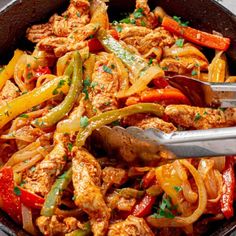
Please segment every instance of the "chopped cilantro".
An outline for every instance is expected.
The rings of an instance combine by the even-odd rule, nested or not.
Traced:
[[[82,116],[80,119],[80,127],[83,128],[87,127],[89,123],[89,120],[87,116]]]
[[[105,102],[104,103],[105,106],[108,106],[112,103],[109,101]]]
[[[103,65],[103,71],[108,73],[111,74],[112,74],[112,69],[108,67],[105,65]]]
[[[68,15],[65,15],[64,18],[66,21],[68,19]]]
[[[30,117],[26,114],[22,114],[18,117],[24,118],[28,118]]]
[[[20,191],[19,187],[15,186],[13,190],[16,195],[19,196],[21,195],[21,189]]]
[[[29,80],[33,77],[33,73],[32,72],[28,72],[30,73],[27,73],[27,79]]]
[[[122,32],[122,26],[121,25],[117,25],[116,28],[117,32],[120,32],[118,33]]]
[[[130,24],[131,22],[129,17],[125,18],[119,21],[121,23],[123,23]]]
[[[196,122],[201,119],[201,115],[198,113],[195,115],[194,122]]]
[[[81,16],[80,12],[77,12],[77,16],[80,17]]]
[[[135,19],[138,19],[143,17],[143,9],[141,8],[137,9],[133,14]]]
[[[178,186],[175,186],[173,187],[176,192],[178,192],[182,191],[182,187]]]
[[[162,70],[167,71],[168,71],[168,67],[164,66],[166,67],[162,67]]]
[[[142,20],[141,22],[141,26],[145,27],[146,25],[145,21]]]
[[[149,65],[153,64],[153,58],[150,58],[148,64]]]
[[[164,198],[161,203],[159,207],[159,208],[161,208],[156,211],[158,212],[152,215],[155,218],[169,218],[171,219],[175,217],[171,211],[172,210],[177,207],[175,207],[173,208],[171,201],[171,198],[169,197],[165,198]]]
[[[181,17],[175,16],[173,16],[173,19],[178,23],[180,23],[178,24],[185,27],[188,26],[189,22],[188,21],[184,22],[181,21]]]
[[[90,79],[91,78],[87,77],[86,78],[83,83],[83,84],[85,87],[89,87],[91,83],[90,84]]]
[[[33,172],[37,169],[36,168],[34,165],[33,167],[31,167],[30,171]]]
[[[177,39],[175,43],[178,47],[183,47],[184,43],[184,39],[180,38],[181,39]]]
[[[71,153],[73,146],[73,144],[72,143],[68,143],[68,149]]]
[[[198,74],[196,70],[192,70],[191,74],[192,76],[196,76]]]
[[[59,93],[58,90],[59,89],[65,84],[65,80],[61,79],[58,84],[57,86],[53,91],[53,95],[57,95]]]
[[[98,82],[92,82],[90,86],[92,88],[96,88],[94,87],[98,85]]]

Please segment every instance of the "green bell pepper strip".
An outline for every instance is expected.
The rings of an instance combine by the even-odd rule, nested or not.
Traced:
[[[62,119],[73,107],[77,99],[79,94],[82,90],[82,61],[80,55],[78,51],[77,50],[74,54],[73,63],[73,75],[72,80],[69,91],[62,103],[55,107],[48,113],[42,117],[37,119],[32,122],[33,125],[37,127],[50,127],[52,126]],[[66,68],[65,74],[71,74],[71,65],[70,63],[67,69]]]
[[[162,116],[164,111],[164,109],[161,105],[157,104],[149,103],[141,103],[133,105],[127,107],[110,111],[105,112],[100,114],[93,117],[88,120],[88,124],[85,128],[80,128],[78,120],[77,123],[77,127],[74,126],[72,127],[78,129],[72,131],[79,131],[79,132],[76,138],[76,144],[79,148],[80,147],[84,145],[87,138],[91,135],[94,130],[111,123],[126,116],[127,116],[139,113],[152,113],[158,116]]]
[[[84,224],[84,229],[80,229],[73,231],[70,233],[66,234],[66,236],[87,236],[91,234],[91,227],[89,223],[90,222],[88,222]]]
[[[129,69],[136,74],[138,73],[138,74],[143,70],[148,67],[148,64],[145,59],[144,59],[140,56],[132,52],[127,48],[121,44],[115,39],[106,31],[102,29],[100,29],[97,36],[98,39],[105,49],[107,51],[114,54],[123,61],[123,62],[128,68]]]
[[[29,109],[46,101],[52,98],[56,95],[52,92],[58,88],[58,92],[60,92],[67,93],[69,89],[68,82],[69,84],[69,77],[67,76],[60,76],[37,88],[27,93],[16,98],[9,102],[4,105],[0,106],[0,129],[6,124],[10,121],[16,117]],[[59,89],[58,84],[62,84]]]
[[[47,195],[43,206],[41,210],[41,215],[49,217],[53,215],[58,204],[61,198],[63,192],[68,186],[72,179],[72,170],[70,167],[65,173],[58,177],[58,178],[53,185],[50,191]]]

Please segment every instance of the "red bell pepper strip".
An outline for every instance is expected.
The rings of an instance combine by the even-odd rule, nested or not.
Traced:
[[[165,105],[174,104],[185,104],[189,105],[191,104],[188,98],[179,90],[175,88],[169,87],[165,87],[167,88],[159,89],[149,89],[145,90],[138,95],[129,97],[126,101],[126,103],[125,103],[127,106],[135,104],[141,102],[145,102],[143,103],[149,102],[160,103]]]
[[[142,217],[146,216],[150,214],[153,206],[156,200],[156,197],[148,195],[147,193],[139,203],[135,205],[132,211],[132,215],[136,216],[137,217]]]
[[[149,89],[142,92],[140,96],[141,100],[141,102],[162,102],[166,105],[171,104],[186,104],[190,105],[190,102],[188,98],[179,90],[175,88],[173,88],[169,87],[171,88],[157,89]]]
[[[22,223],[21,204],[20,197],[15,194],[14,189],[14,181],[13,172],[11,167],[5,167],[0,170],[0,208],[8,214],[12,219],[18,223]]]
[[[89,39],[88,42],[89,51],[92,52],[97,52],[102,50],[103,48],[103,47],[97,38],[91,38],[93,39]]]
[[[96,38],[91,38],[93,39],[89,39],[88,42],[89,51],[92,52],[97,52],[103,50],[103,47],[99,40]],[[119,36],[116,30],[112,29],[110,31],[109,29],[109,34],[114,38],[117,40],[119,39]]]
[[[223,172],[223,193],[221,199],[221,210],[226,218],[228,219],[232,217],[234,214],[233,204],[234,198],[235,181],[234,164],[234,157],[232,156],[227,156],[226,159],[225,168]]]
[[[36,77],[40,77],[41,75],[50,74],[51,74],[51,72],[50,68],[47,66],[44,67],[40,66],[35,70],[35,75]]]
[[[173,19],[169,17],[165,16],[167,17],[164,17],[162,22],[162,26],[169,31],[184,38],[189,41],[197,44],[201,46],[203,46],[219,50],[226,51],[228,48],[230,44],[230,40],[231,39],[222,37],[201,31],[190,27],[184,26],[183,26]]]
[[[148,173],[145,174],[141,182],[142,182],[141,187],[145,189],[149,187],[153,184],[154,184],[154,183],[156,179],[155,169],[150,170]]]
[[[33,209],[41,209],[43,204],[44,204],[44,198],[41,197],[26,190],[20,187],[18,187],[20,190],[20,194],[21,192],[20,197],[21,203],[22,203],[26,206]]]

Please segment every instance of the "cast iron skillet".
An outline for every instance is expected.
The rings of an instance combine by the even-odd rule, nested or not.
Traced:
[[[0,0],[0,63],[6,63],[12,55],[14,49],[18,47],[25,49],[33,48],[31,44],[25,39],[25,32],[28,26],[41,22],[46,22],[51,15],[56,12],[60,12],[65,9],[68,4],[69,0]],[[163,7],[168,14],[180,16],[184,19],[190,21],[190,25],[197,28],[211,33],[214,30],[220,32],[225,36],[231,38],[231,46],[227,55],[230,61],[234,65],[236,65],[236,16],[216,2],[212,0],[149,0],[149,5],[154,8],[157,5]],[[206,235],[211,236],[223,236],[228,235],[232,236],[236,234],[236,217],[229,221],[215,222],[212,228],[208,231]],[[0,235],[3,236],[7,235],[18,236],[29,235],[15,224],[4,212],[0,211]],[[134,8],[134,0],[110,0],[109,13],[111,20],[122,18],[121,12],[131,12]]]

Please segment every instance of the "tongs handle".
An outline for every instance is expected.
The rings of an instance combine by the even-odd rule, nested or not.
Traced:
[[[147,129],[145,132],[145,136],[150,140],[156,142],[160,145],[162,145],[175,154],[176,156],[181,158],[186,157],[206,157],[232,155],[236,154],[236,127],[231,127],[227,128],[219,128],[204,130],[184,131],[180,131],[174,132],[170,134],[166,134],[155,129]]]

